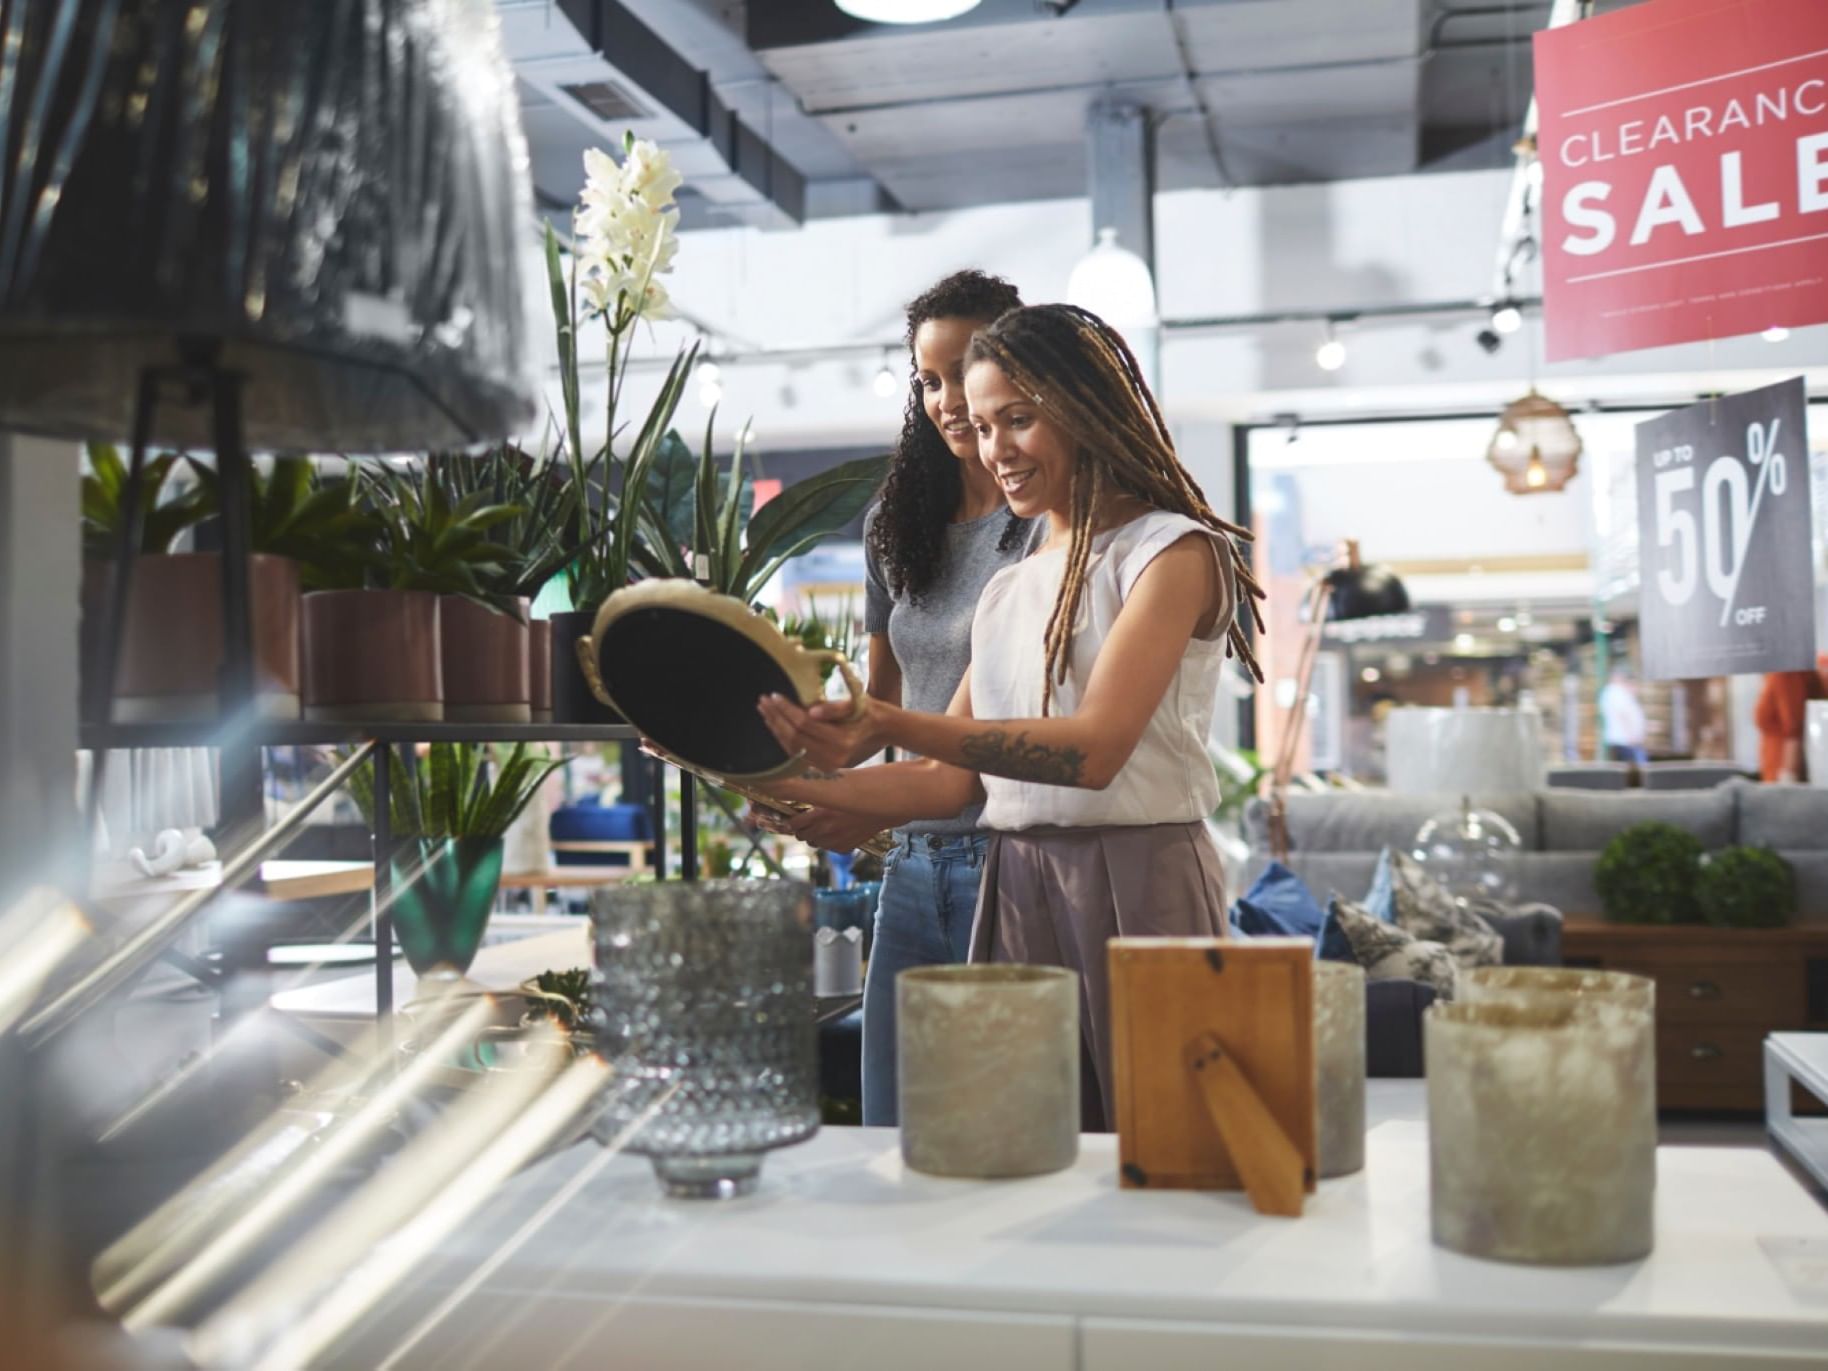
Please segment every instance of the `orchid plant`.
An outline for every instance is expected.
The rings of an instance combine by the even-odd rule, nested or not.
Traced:
[[[548,228],[546,250],[561,366],[567,456],[579,496],[574,505],[575,535],[570,541],[580,550],[570,569],[574,604],[590,607],[629,582],[631,563],[638,557],[643,491],[657,452],[668,431],[698,350],[696,344],[679,352],[627,455],[617,456],[618,410],[634,330],[641,321],[668,317],[671,302],[659,278],[671,270],[678,246],[675,193],[682,179],[665,152],[654,143],[625,136],[622,162],[595,148],[585,153],[586,185],[574,217],[574,269],[567,280],[555,237]],[[587,450],[582,431],[578,344],[580,325],[600,321],[607,335],[607,414],[603,445]]]

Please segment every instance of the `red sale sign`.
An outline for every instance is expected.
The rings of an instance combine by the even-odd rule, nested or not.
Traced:
[[[1561,360],[1828,321],[1828,0],[1651,0],[1613,14],[1537,33],[1534,38],[1539,154],[1543,171],[1541,226],[1548,357]]]

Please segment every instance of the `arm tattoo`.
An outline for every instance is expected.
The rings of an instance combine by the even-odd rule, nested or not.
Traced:
[[[1080,785],[1085,756],[1078,748],[1054,747],[1030,742],[1025,731],[1012,736],[1002,728],[966,735],[960,746],[961,755],[968,766],[982,773],[1018,780],[1065,786]]]

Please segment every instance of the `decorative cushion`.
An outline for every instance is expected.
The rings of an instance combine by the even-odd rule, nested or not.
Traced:
[[[1388,864],[1392,899],[1392,916],[1396,925],[1414,937],[1446,945],[1458,963],[1466,967],[1491,966],[1503,962],[1503,938],[1482,918],[1467,908],[1426,872],[1421,863],[1405,853],[1390,851]]]
[[[1724,848],[1737,840],[1739,787],[1728,785],[1709,790],[1657,792],[1631,791],[1610,793],[1555,789],[1540,793],[1543,847],[1547,851],[1599,851],[1623,829],[1644,821],[1666,821],[1695,835],[1706,849]]]
[[[1361,905],[1376,917],[1387,922],[1394,921],[1394,896],[1393,849],[1386,845],[1381,851],[1367,892]]]
[[[1294,936],[1314,940],[1317,956],[1332,960],[1352,960],[1352,951],[1333,923],[1329,910],[1318,902],[1303,882],[1282,864],[1272,861],[1244,895],[1234,902],[1230,917],[1235,927],[1247,936]]]
[[[1365,968],[1368,981],[1413,980],[1432,989],[1441,1000],[1452,1000],[1457,988],[1458,964],[1446,945],[1415,937],[1398,925],[1379,920],[1360,905],[1337,897],[1331,904],[1330,913],[1350,943],[1358,963]]]

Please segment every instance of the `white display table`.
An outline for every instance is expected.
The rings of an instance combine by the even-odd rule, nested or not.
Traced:
[[[1763,1050],[1765,1081],[1765,1112],[1768,1131],[1824,1188],[1828,1190],[1828,1117],[1797,1117],[1793,1112],[1792,1083],[1799,1085],[1817,1099],[1828,1103],[1828,1033],[1778,1033],[1767,1036]]]
[[[964,1371],[979,1367],[1097,1371],[1330,1368],[1346,1371],[1579,1371],[1584,1368],[1828,1366],[1828,1215],[1764,1149],[1665,1147],[1659,1152],[1658,1245],[1649,1260],[1616,1268],[1550,1269],[1493,1264],[1440,1251],[1429,1242],[1427,1151],[1420,1082],[1373,1082],[1367,1173],[1323,1184],[1300,1221],[1257,1217],[1242,1195],[1117,1190],[1112,1138],[1087,1137],[1078,1166],[1056,1176],[1006,1183],[947,1181],[903,1171],[894,1131],[827,1128],[813,1142],[770,1155],[758,1194],[728,1204],[663,1200],[645,1161],[576,1146],[519,1176],[331,1364],[340,1366],[582,1368],[865,1368],[869,1371]],[[491,1257],[500,1262],[418,1341],[407,1341],[430,1310]],[[511,1237],[567,1185],[578,1186],[525,1244],[509,1252]]]

